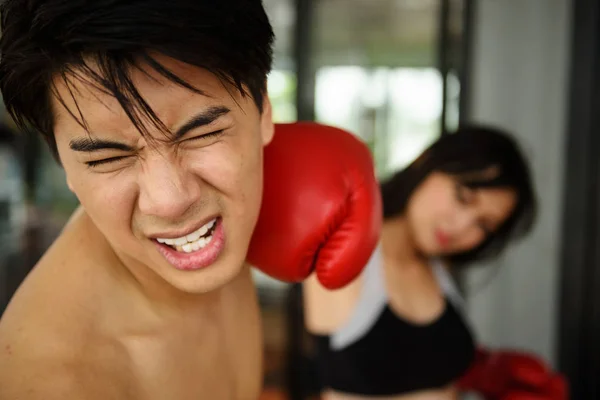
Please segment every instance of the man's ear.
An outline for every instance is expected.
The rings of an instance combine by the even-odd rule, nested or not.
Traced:
[[[272,109],[270,99],[267,93],[265,92],[263,97],[261,119],[261,132],[263,145],[269,144],[273,138],[274,134],[274,125],[272,117]]]

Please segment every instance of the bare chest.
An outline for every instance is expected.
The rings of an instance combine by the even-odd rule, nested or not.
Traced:
[[[104,346],[98,346],[88,358],[92,367],[82,371],[81,382],[88,382],[88,387],[96,393],[106,390],[105,394],[98,398],[107,398],[141,400],[162,400],[175,399],[188,400],[211,399],[236,400],[254,400],[258,397],[262,381],[262,344],[258,309],[253,302],[247,302],[236,311],[231,309],[220,318],[198,325],[196,329],[176,329],[158,337],[132,336]]]
[[[159,400],[176,398],[194,400],[207,398],[220,399],[256,399],[260,387],[262,366],[260,337],[255,326],[237,324],[229,327],[230,331],[216,330],[201,340],[195,341],[190,339],[165,346],[140,345],[133,354],[131,362],[132,380],[135,384],[139,399]]]

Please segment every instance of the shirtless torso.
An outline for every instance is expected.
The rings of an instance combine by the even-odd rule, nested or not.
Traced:
[[[145,290],[115,255],[84,212],[79,212],[71,220],[59,238],[35,268],[15,295],[0,324],[0,399],[87,399],[91,400],[128,399],[160,400],[165,399],[193,400],[200,399],[255,399],[259,395],[262,372],[261,334],[257,299],[249,267],[245,268],[233,281],[199,300],[173,296],[165,290],[159,295],[172,301],[153,304],[143,295]]]

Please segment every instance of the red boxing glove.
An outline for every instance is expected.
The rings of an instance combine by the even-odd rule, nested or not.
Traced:
[[[531,355],[513,351],[503,351],[491,352],[484,349],[478,349],[474,362],[467,373],[460,379],[458,386],[461,390],[479,393],[487,400],[568,400],[568,390],[566,382],[562,376],[551,371],[547,365],[539,359]]]
[[[331,289],[340,288],[352,281],[367,263],[378,242],[382,221],[382,209],[380,192],[370,151],[357,137],[343,130],[314,123],[276,124],[274,139],[264,149],[264,190],[260,214],[250,245],[247,259],[253,265],[274,278],[289,282],[304,281],[314,270],[322,286]]]

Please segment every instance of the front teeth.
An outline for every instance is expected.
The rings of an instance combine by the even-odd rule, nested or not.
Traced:
[[[191,253],[192,251],[196,251],[200,249],[205,247],[212,240],[212,236],[210,236],[206,238],[201,238],[198,240],[194,242],[185,244],[182,246],[175,246],[175,249],[180,252]]]
[[[187,242],[186,237],[181,237],[183,238],[178,238],[171,241],[173,242],[172,245],[179,246],[185,245]],[[167,243],[167,244],[171,244],[172,243]]]
[[[177,251],[182,251],[188,253],[198,250],[208,244],[212,238],[212,236],[205,238],[202,237],[213,227],[216,222],[216,218],[215,218],[197,230],[183,237],[177,238],[157,238],[156,240],[160,243],[166,244],[175,247]]]

